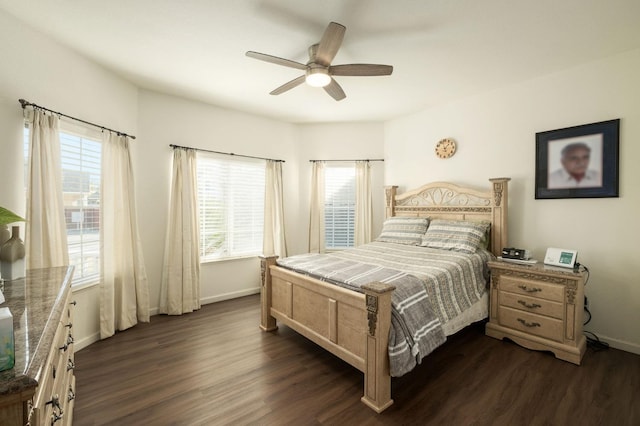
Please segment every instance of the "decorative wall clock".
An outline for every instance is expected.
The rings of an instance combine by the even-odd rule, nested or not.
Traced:
[[[437,144],[435,148],[435,152],[438,157],[442,159],[450,158],[455,154],[456,150],[456,141],[450,138],[446,138],[441,140]]]

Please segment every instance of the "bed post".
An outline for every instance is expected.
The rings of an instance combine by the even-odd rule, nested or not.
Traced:
[[[496,256],[500,255],[503,248],[508,246],[508,237],[507,232],[508,226],[508,182],[512,179],[505,177],[501,178],[495,178],[489,179],[492,183],[493,201],[491,237],[491,250]],[[498,234],[501,238],[495,238]]]
[[[264,331],[272,331],[277,329],[276,319],[270,315],[270,311],[272,299],[272,294],[270,266],[276,264],[276,260],[279,256],[260,256],[261,264],[261,313],[260,328]]]
[[[386,186],[385,189],[385,219],[395,216],[395,211],[396,195],[398,186]]]
[[[361,286],[365,293],[368,323],[368,331],[366,339],[366,359],[364,385],[364,395],[360,400],[378,413],[380,413],[394,403],[391,397],[391,381],[389,365],[388,348],[389,333],[391,325],[391,296],[395,286],[378,282],[374,282]]]

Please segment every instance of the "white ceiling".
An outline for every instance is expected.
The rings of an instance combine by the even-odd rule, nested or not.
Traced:
[[[640,47],[640,0],[215,0],[0,0],[1,9],[141,87],[292,122],[324,122],[385,120],[425,109],[433,105],[525,80]],[[244,52],[252,50],[307,63],[307,47],[318,42],[329,21],[339,22],[347,27],[343,45],[332,63],[376,63],[394,65],[393,75],[386,77],[336,77],[348,97],[337,103],[322,90],[303,85],[278,96],[268,95],[271,90],[300,75],[301,71],[247,58]]]

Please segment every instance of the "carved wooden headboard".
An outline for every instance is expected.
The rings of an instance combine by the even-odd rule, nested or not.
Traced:
[[[385,187],[386,205],[386,217],[398,216],[411,217],[428,217],[432,219],[471,220],[477,221],[484,220],[491,222],[491,237],[490,248],[492,253],[497,256],[501,255],[502,248],[507,246],[508,192],[508,183],[511,178],[489,178],[492,185],[490,189],[484,191],[445,182],[430,183],[402,194],[396,194],[397,186],[389,186]]]

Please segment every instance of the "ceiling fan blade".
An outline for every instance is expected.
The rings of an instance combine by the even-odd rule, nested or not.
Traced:
[[[286,83],[270,92],[271,95],[278,95],[296,87],[301,84],[305,81],[305,75],[303,75],[299,77]]]
[[[302,70],[307,70],[307,65],[294,61],[270,55],[252,51],[247,51],[245,56],[249,57],[267,62],[275,64]]]
[[[391,75],[393,71],[393,66],[388,65],[368,64],[345,64],[343,65],[329,66],[329,72],[331,75],[344,76],[380,76]]]
[[[346,29],[343,25],[333,22],[331,22],[326,29],[318,45],[315,60],[316,63],[324,66],[329,66],[337,53],[342,43]]]
[[[328,84],[330,85],[325,86],[324,89],[329,95],[337,101],[343,100],[346,96],[346,95],[341,87],[336,81],[336,80],[332,78],[330,83]]]

